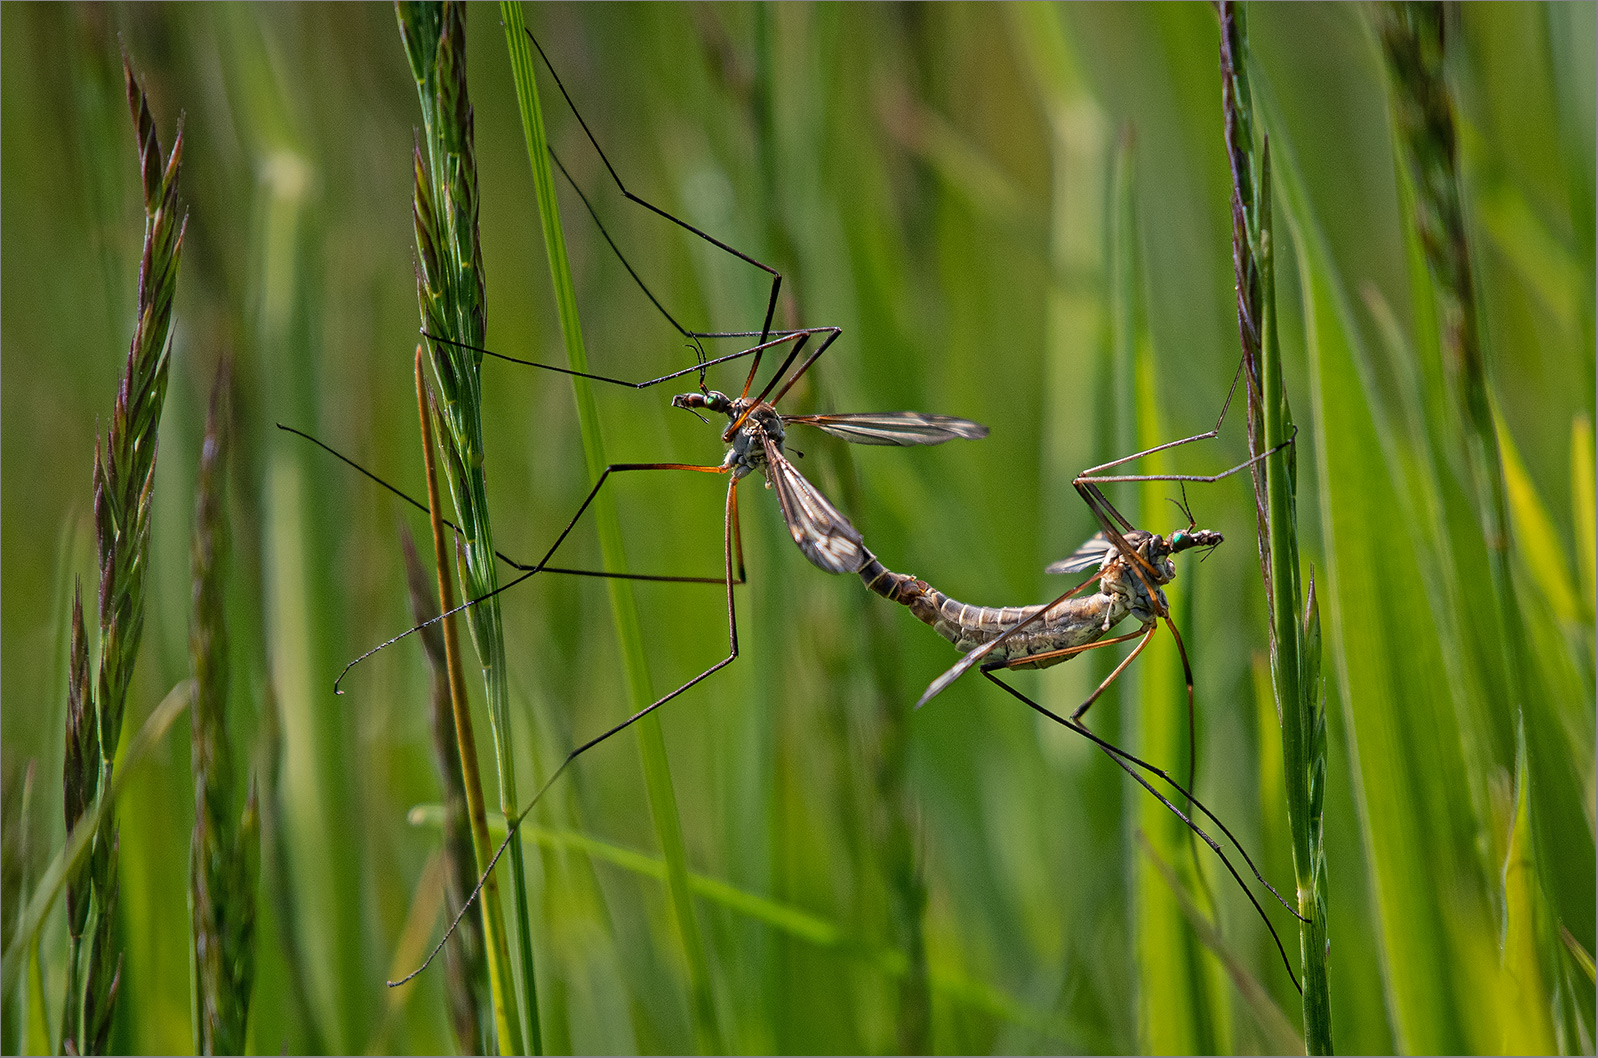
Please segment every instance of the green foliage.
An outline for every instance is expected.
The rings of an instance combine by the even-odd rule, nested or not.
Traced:
[[[421,115],[407,56],[388,10],[357,5],[20,6],[6,9],[0,44],[0,276],[5,386],[0,387],[0,641],[5,770],[39,766],[20,871],[31,883],[5,950],[7,1043],[56,1035],[71,942],[65,907],[44,914],[110,798],[77,799],[88,830],[68,849],[58,786],[70,676],[81,689],[77,743],[97,758],[95,609],[75,651],[67,639],[73,575],[99,574],[86,472],[134,332],[143,197],[128,161],[116,35],[145,64],[154,115],[187,113],[182,194],[191,212],[157,469],[117,453],[118,488],[148,507],[143,637],[121,667],[130,734],[189,672],[190,538],[206,391],[219,348],[233,352],[237,385],[226,611],[236,773],[256,774],[262,840],[250,1052],[455,1048],[442,963],[394,994],[382,985],[401,955],[438,937],[437,828],[406,825],[411,806],[440,802],[424,655],[414,636],[364,662],[333,697],[339,667],[412,623],[389,497],[270,425],[304,427],[421,497],[411,366],[420,269],[429,329],[526,359],[565,364],[560,304],[568,299],[594,372],[645,379],[695,362],[560,185],[569,293],[551,282],[514,68],[492,10],[467,17],[473,138],[463,139],[460,83],[440,75]],[[1280,375],[1297,423],[1298,563],[1313,576],[1324,650],[1323,860],[1332,1044],[1342,1052],[1592,1050],[1594,717],[1593,5],[1462,5],[1443,28],[1459,219],[1472,272],[1480,366],[1473,396],[1453,368],[1378,25],[1364,6],[1256,6],[1248,11],[1255,135],[1270,134]],[[1062,590],[1038,573],[1096,528],[1068,485],[1083,466],[1213,424],[1238,354],[1232,223],[1214,11],[1202,5],[772,7],[528,6],[525,14],[629,188],[785,272],[779,322],[838,323],[846,333],[788,400],[795,412],[919,408],[989,423],[982,444],[833,454],[793,432],[802,470],[845,510],[886,563],[977,603],[1032,603]],[[529,820],[522,880],[538,961],[539,1027],[551,1052],[685,1052],[701,1045],[707,991],[724,1048],[749,1052],[879,1052],[903,1047],[915,945],[888,888],[919,877],[930,1051],[1137,1051],[1155,1002],[1185,1011],[1183,1046],[1274,1052],[1301,1031],[1300,1002],[1254,912],[1204,849],[1161,845],[1162,811],[1094,748],[973,678],[914,714],[907,707],[954,655],[915,621],[802,559],[765,492],[744,483],[739,660],[660,711],[680,833],[681,863],[651,817],[651,783],[626,734],[578,760]],[[724,599],[714,586],[635,584],[636,643],[598,581],[543,572],[500,598],[498,674],[470,692],[529,791],[575,746],[724,656]],[[1198,790],[1286,894],[1297,843],[1274,707],[1257,705],[1254,661],[1269,645],[1248,482],[1188,487],[1197,521],[1228,536],[1207,562],[1182,561],[1173,604],[1196,678]],[[589,489],[593,439],[564,379],[470,356],[437,369],[463,519],[482,577],[493,545],[525,561],[541,555]],[[114,767],[120,894],[110,933],[125,962],[107,1047],[160,1054],[191,1047],[187,873],[196,777],[179,741]],[[765,277],[623,199],[545,80],[546,136],[649,288],[688,328],[746,330],[765,312]],[[723,481],[708,475],[638,474],[614,485],[614,527],[583,521],[560,550],[561,566],[704,576],[720,572]],[[1185,771],[1185,693],[1153,646],[1089,713],[1095,730]],[[669,408],[670,393],[594,386],[606,460],[719,462],[717,431]],[[1110,657],[1018,676],[1020,689],[1067,712],[1109,671]],[[900,708],[907,852],[888,847],[877,765]],[[1240,417],[1216,441],[1175,450],[1165,470],[1209,474],[1248,457]],[[1112,497],[1150,530],[1176,528],[1175,487]],[[1502,551],[1483,525],[1483,471],[1503,476]],[[417,125],[430,245],[414,241]],[[1137,180],[1115,190],[1120,129],[1135,142]],[[133,386],[124,422],[153,432],[144,386]],[[1524,627],[1518,674],[1504,648],[1509,607]],[[699,929],[702,966],[683,954],[684,901]],[[1136,837],[1140,825],[1177,879],[1174,890]],[[709,385],[743,384],[730,364]]]

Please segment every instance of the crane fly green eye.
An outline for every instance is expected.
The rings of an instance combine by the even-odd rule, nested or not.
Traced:
[[[1173,547],[1180,547],[1188,540],[1188,534],[1184,531],[1177,531],[1171,538],[1171,543]]]

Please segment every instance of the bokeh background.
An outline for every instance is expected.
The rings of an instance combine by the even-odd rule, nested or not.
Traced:
[[[263,868],[253,1050],[451,1050],[439,972],[390,992],[441,926],[427,864],[439,834],[407,813],[436,799],[422,653],[409,641],[362,665],[337,698],[330,684],[345,661],[410,624],[397,534],[426,522],[273,422],[307,429],[416,495],[423,491],[411,364],[417,329],[409,151],[420,113],[391,8],[383,5],[6,5],[0,16],[0,315],[6,930],[19,888],[60,845],[66,618],[75,579],[94,585],[90,471],[131,336],[141,216],[117,39],[145,80],[164,143],[183,114],[188,227],[157,476],[148,615],[127,733],[188,673],[189,546],[205,395],[224,351],[236,361],[239,419],[233,498],[234,736],[276,810]],[[1029,604],[1060,590],[1040,572],[1096,528],[1068,482],[1094,461],[1214,425],[1238,356],[1215,16],[1206,5],[536,6],[528,20],[629,188],[784,271],[783,323],[841,324],[846,334],[789,399],[790,410],[922,409],[989,423],[989,439],[925,450],[855,449],[793,432],[800,468],[847,512],[883,561],[976,604]],[[1445,603],[1485,597],[1485,580],[1430,578],[1438,551],[1471,549],[1429,520],[1413,485],[1417,452],[1434,444],[1447,503],[1469,486],[1456,436],[1428,434],[1403,381],[1439,375],[1416,329],[1381,50],[1362,5],[1261,6],[1250,13],[1256,84],[1281,183],[1296,180],[1298,213],[1278,198],[1278,305],[1298,442],[1300,539],[1321,593],[1330,738],[1326,825],[1334,1027],[1341,1051],[1491,1051],[1525,1037],[1592,1051],[1593,827],[1594,4],[1463,5],[1449,20],[1450,61],[1492,393],[1514,464],[1516,590],[1536,643],[1535,702],[1559,759],[1530,805],[1569,829],[1538,846],[1539,977],[1503,999],[1504,852],[1515,813],[1513,718],[1492,644],[1450,627]],[[956,655],[907,613],[809,565],[787,539],[774,500],[750,480],[741,505],[750,584],[739,590],[740,660],[662,712],[692,870],[723,886],[698,898],[721,1034],[737,1051],[878,1052],[916,1041],[939,1051],[1274,1050],[1259,1003],[1298,1019],[1298,998],[1254,913],[1208,853],[1178,865],[1257,993],[1251,1003],[1178,915],[1161,927],[1150,903],[1171,898],[1137,839],[1152,802],[1093,747],[972,677],[913,715],[909,706]],[[551,1049],[608,1052],[693,1049],[682,953],[660,880],[631,860],[573,846],[580,837],[658,858],[635,740],[624,734],[582,759],[536,816],[544,842],[530,846],[541,1003]],[[1260,691],[1266,629],[1245,479],[1187,490],[1196,519],[1229,539],[1206,563],[1184,561],[1178,611],[1197,682],[1199,791],[1286,893],[1293,881],[1274,706]],[[131,779],[120,805],[123,975],[113,1049],[157,1053],[190,1049],[187,853],[193,806],[185,719]],[[525,789],[573,745],[625,715],[628,699],[603,584],[549,574],[504,597]],[[497,10],[481,4],[468,17],[491,347],[563,363],[531,179]],[[500,549],[531,561],[552,540],[588,488],[570,385],[556,374],[484,365],[489,486]],[[623,200],[540,68],[552,143],[656,296],[691,327],[758,328],[766,287],[760,274]],[[564,222],[593,369],[640,380],[690,363],[692,353],[648,304],[569,194]],[[617,482],[628,563],[637,572],[715,574],[721,561],[718,479]],[[725,616],[715,587],[637,586],[651,677],[662,693],[725,654]],[[717,430],[669,407],[670,386],[597,392],[611,460],[718,462]],[[58,910],[41,937],[37,985],[7,1001],[6,1048],[36,1047],[58,1029],[65,928]],[[1139,746],[1155,679],[1133,668],[1091,715],[1098,730]],[[1051,707],[1069,711],[1109,669],[1102,658],[1016,679]],[[1507,757],[1461,749],[1462,700],[1486,701],[1510,737]],[[1383,558],[1370,593],[1343,591],[1332,525]],[[1244,457],[1241,418],[1169,466],[1208,474]],[[1183,524],[1165,489],[1116,496],[1150,530]],[[907,865],[926,887],[918,922],[896,920]],[[915,835],[908,862],[877,839],[895,812]],[[591,525],[560,552],[566,565],[599,565]],[[930,993],[929,1029],[906,1037],[905,1009]],[[882,768],[879,746],[907,738],[904,768]],[[1297,964],[1296,930],[1278,907],[1272,916]]]

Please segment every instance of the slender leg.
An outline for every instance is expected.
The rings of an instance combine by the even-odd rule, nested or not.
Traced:
[[[1090,707],[1141,652],[1157,630],[1157,624],[1151,621],[1136,632],[1060,651],[983,666],[982,670],[985,675],[1041,713],[1092,738],[1096,742],[1101,741],[1087,729],[1082,718]],[[1142,636],[1139,643],[1080,705],[1066,719],[1035,703],[992,676],[996,670],[1018,668],[1038,659],[1081,652],[1122,642]],[[1298,918],[1298,913],[1260,873],[1230,830],[1190,794],[1191,782],[1185,787],[1170,777],[1164,770],[1105,742],[1106,752],[1146,770],[1166,782],[1220,828],[1242,855],[1255,876]],[[1175,627],[1167,620],[1167,625],[1175,636]]]
[[[789,351],[782,364],[772,376],[772,383],[768,384],[767,391],[782,375],[802,351],[810,336],[806,334],[797,341]],[[760,366],[761,354],[757,352],[754,357],[740,394],[740,398],[747,398],[749,391],[752,386]],[[764,397],[763,392],[760,399]]]
[[[843,333],[839,327],[826,328],[831,332],[823,343],[801,366],[787,381],[769,402],[773,404],[777,404],[788,391],[811,367],[830,346]],[[781,374],[779,371],[761,394],[760,400],[766,400],[766,395]]]
[[[811,354],[768,403],[774,406],[827,350],[842,333],[841,328],[833,327],[811,328],[809,333],[827,333],[827,337],[816,351]],[[746,420],[750,412],[763,403],[767,403],[767,396],[797,356],[804,343],[804,338],[791,352],[757,398],[744,413],[731,423],[723,435],[723,441],[730,441]],[[745,396],[754,376],[753,368],[744,389]]]
[[[571,519],[537,565],[527,569],[518,576],[490,592],[467,601],[429,621],[412,627],[369,650],[347,664],[334,682],[334,694],[341,694],[340,685],[345,676],[358,664],[380,651],[451,614],[464,610],[485,600],[510,590],[534,575],[548,569],[547,563],[564,541],[612,473],[655,470],[678,470],[702,473],[725,474],[730,469],[725,466],[670,463],[626,463],[607,466]]]
[[[1007,660],[1000,662],[992,662],[982,665],[982,671],[991,671],[1003,669],[1039,668],[1092,650],[1106,647],[1138,638],[1147,634],[1147,625],[1135,631],[1110,638],[1097,640],[1092,642]]]
[[[510,568],[519,571],[540,571],[555,574],[585,576],[608,579],[664,583],[722,584],[724,578],[706,576],[657,575],[568,568],[551,565],[536,566],[522,562],[496,549],[496,557]],[[309,441],[422,513],[429,513],[428,506],[312,435],[278,422],[277,428]],[[744,584],[743,564],[740,550],[736,584]],[[440,521],[459,536],[459,528],[446,517]]]
[[[729,480],[724,519],[724,561],[729,638],[729,654],[674,690],[641,709],[619,723],[571,750],[525,806],[507,821],[507,833],[472,890],[434,948],[420,966],[399,980],[387,982],[391,987],[405,983],[422,972],[444,946],[485,884],[522,823],[550,788],[577,758],[630,726],[734,661],[739,653],[733,584],[734,540],[737,535],[737,480]]]
[[[575,105],[550,61],[537,40],[529,30],[528,35],[577,120],[622,195],[627,199],[701,238],[722,250],[767,273],[772,278],[768,302],[760,337],[763,344],[769,335],[783,277],[776,269],[733,247],[631,192],[623,182]]]
[[[599,374],[579,371],[558,365],[528,360],[493,351],[484,347],[458,341],[423,330],[421,334],[429,340],[459,347],[502,361],[629,388],[642,389],[685,376],[698,374],[711,367],[752,355],[758,355],[769,348],[810,335],[836,332],[841,334],[841,328],[828,326],[781,331],[753,346],[643,381],[632,381]]]
[[[1271,934],[1295,988],[1301,990],[1280,937],[1258,901],[1219,843],[1154,787],[1136,768],[1140,768],[1171,786],[1221,830],[1243,858],[1252,873],[1296,918],[1300,916],[1262,875],[1230,830],[1189,792],[1162,770],[1117,747],[1092,731],[1078,719],[1092,699],[1082,705],[1068,718],[1056,714],[997,677],[993,671],[983,670],[989,680],[1039,713],[1067,727],[1093,742],[1157,800],[1181,820],[1188,829],[1212,849],[1245,894]],[[1125,666],[1125,662],[1094,692],[1095,699]],[[1127,660],[1136,655],[1135,650]]]
[[[1240,361],[1215,426],[1209,431],[1161,444],[1084,470],[1079,478],[1102,481],[1175,480],[1187,480],[1212,481],[1231,474],[1264,457],[1260,456],[1214,478],[1191,478],[1152,476],[1114,477],[1098,477],[1099,472],[1134,461],[1145,456],[1201,440],[1210,439],[1218,436],[1230,407],[1240,378],[1249,378],[1249,389],[1253,390],[1253,381],[1245,370],[1246,359]]]

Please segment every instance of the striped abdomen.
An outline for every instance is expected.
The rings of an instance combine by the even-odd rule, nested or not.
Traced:
[[[1043,609],[1040,605],[998,608],[972,605],[956,601],[917,578],[888,570],[870,552],[859,574],[868,588],[885,598],[908,607],[913,614],[965,653],[995,638]],[[993,662],[1004,662],[1094,642],[1130,612],[1125,595],[1100,593],[1067,599],[1055,604],[1045,616],[1004,641],[988,655]],[[1053,658],[1032,666],[1022,662],[1010,668],[1045,667],[1066,658]]]

